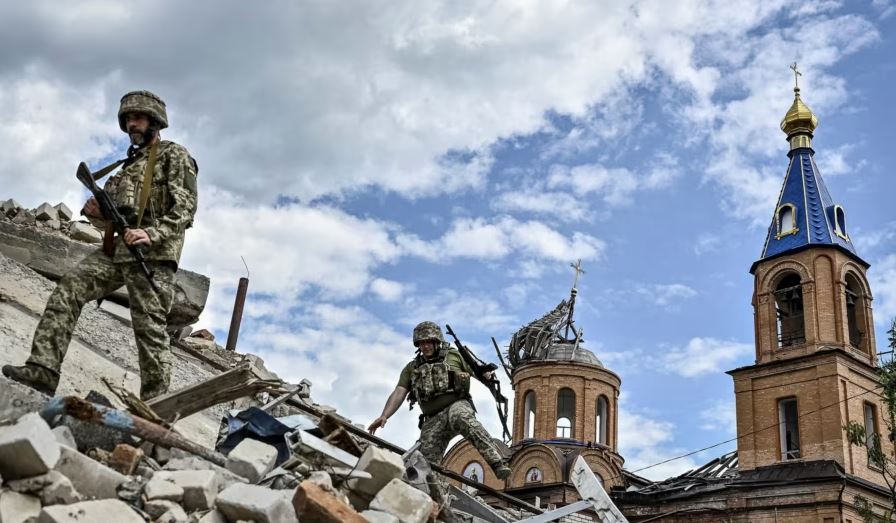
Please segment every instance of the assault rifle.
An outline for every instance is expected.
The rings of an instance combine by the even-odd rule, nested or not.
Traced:
[[[76,176],[79,181],[90,191],[99,204],[101,213],[105,219],[111,222],[115,232],[123,237],[126,229],[130,227],[128,222],[115,205],[110,196],[102,189],[97,186],[93,175],[85,163],[81,162],[78,166]],[[128,245],[124,243],[137,262],[153,290],[159,292],[153,278],[153,271],[148,268],[143,252],[142,247],[138,245]]]
[[[466,364],[472,369],[474,376],[488,388],[496,402],[499,417],[502,423],[503,433],[505,441],[510,441],[511,435],[507,424],[508,410],[508,399],[501,393],[500,386],[500,382],[497,378],[494,372],[498,367],[493,363],[486,363],[481,360],[467,347],[463,345],[450,326],[446,323],[446,332],[454,339],[454,343]],[[492,375],[490,379],[483,376],[491,371]]]

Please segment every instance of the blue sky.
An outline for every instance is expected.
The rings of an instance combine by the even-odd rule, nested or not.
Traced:
[[[110,2],[96,0],[73,7],[43,1],[0,7],[0,43],[16,52],[0,58],[0,93],[3,195],[33,206],[46,200],[79,206],[83,196],[70,173],[82,158],[97,167],[126,146],[114,116],[121,93],[146,87],[167,99],[172,127],[164,135],[187,146],[200,162],[200,209],[188,238],[182,266],[212,276],[210,303],[200,322],[224,340],[243,255],[252,273],[240,348],[263,356],[271,368],[287,379],[311,378],[313,396],[365,425],[376,416],[412,351],[411,327],[424,318],[452,325],[483,357],[492,358],[491,335],[505,345],[514,331],[566,298],[573,278],[569,263],[581,257],[587,274],[580,280],[577,319],[590,349],[623,380],[619,438],[627,469],[636,469],[734,436],[733,392],[726,370],[753,363],[752,279],[747,270],[759,255],[787,164],[787,142],[777,126],[792,101],[792,61],[800,63],[803,99],[821,118],[814,141],[818,166],[835,200],[845,206],[851,238],[870,268],[879,350],[885,350],[885,327],[896,314],[896,221],[890,200],[896,186],[891,170],[894,110],[889,93],[895,77],[893,2],[745,2],[736,13],[725,2],[567,2],[560,4],[509,2],[404,2],[249,4],[237,2]],[[403,408],[383,430],[384,437],[406,446],[415,439],[415,415]],[[734,447],[730,445],[643,472],[663,478]],[[477,386],[476,402],[493,435],[500,432],[485,390]]]

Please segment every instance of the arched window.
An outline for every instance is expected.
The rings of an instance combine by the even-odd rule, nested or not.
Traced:
[[[777,318],[777,331],[779,348],[801,345],[805,342],[805,333],[802,291],[800,277],[796,274],[789,274],[781,279],[774,292]]]
[[[848,235],[846,231],[845,212],[843,208],[838,205],[834,205],[834,230],[837,235],[845,239],[848,239]]]
[[[573,438],[574,434],[573,430],[575,418],[575,394],[570,388],[563,388],[558,391],[557,400],[557,411],[556,436],[563,438]]]
[[[864,333],[863,327],[865,310],[863,305],[864,298],[860,285],[853,274],[847,274],[845,294],[846,310],[849,344],[858,349],[863,349]]]
[[[528,391],[524,397],[524,438],[533,438],[535,437],[534,433],[536,424],[536,396],[534,391]]]
[[[781,205],[776,213],[777,231],[777,238],[788,235],[797,233],[799,229],[798,230],[796,219],[796,208],[793,204],[787,203]]]
[[[596,433],[597,443],[608,445],[608,417],[609,411],[607,398],[603,395],[599,395],[596,405]]]

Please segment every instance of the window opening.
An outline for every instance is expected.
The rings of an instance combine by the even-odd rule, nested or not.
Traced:
[[[573,429],[573,425],[575,418],[575,394],[570,388],[563,388],[558,391],[557,400],[557,431],[556,433],[557,437],[570,438],[574,438]]]
[[[530,391],[526,393],[524,401],[524,438],[535,438],[534,434],[536,422],[536,397],[534,391]]]
[[[797,402],[795,398],[780,400],[778,405],[781,451],[782,460],[800,459],[800,441]]]
[[[596,412],[596,432],[597,442],[604,445],[608,445],[608,434],[607,430],[608,418],[608,399],[602,395],[597,399]]]
[[[805,343],[805,333],[802,289],[799,276],[793,274],[782,279],[774,292],[777,320],[778,346],[781,348],[799,345]]]

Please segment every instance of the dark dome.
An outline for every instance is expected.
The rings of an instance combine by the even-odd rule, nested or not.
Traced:
[[[582,363],[604,367],[601,362],[594,353],[580,345],[577,349],[574,343],[557,343],[549,347],[546,355],[542,361],[573,361],[578,363]]]

